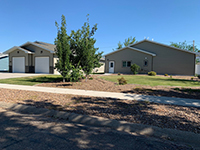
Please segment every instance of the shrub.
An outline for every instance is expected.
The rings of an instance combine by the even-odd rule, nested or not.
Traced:
[[[196,76],[200,79],[200,75]]]
[[[127,80],[126,80],[122,77],[118,79],[119,85],[123,85],[127,84]]]
[[[163,75],[166,76],[168,76],[168,74]]]
[[[151,76],[156,76],[157,75],[156,72],[152,71],[148,72],[148,75]]]
[[[122,75],[119,73],[118,71],[118,75]]]
[[[75,82],[79,81],[79,79],[83,77],[83,74],[80,70],[82,69],[78,67],[75,68],[73,65],[72,70],[72,71],[70,75],[70,80],[71,82]]]
[[[195,77],[191,77],[191,80],[195,79],[193,78]]]
[[[170,75],[170,78],[172,78],[172,75]]]
[[[89,80],[93,80],[93,78],[91,77],[89,77]]]
[[[138,65],[134,63],[135,64],[132,64],[130,68],[131,68],[131,72],[133,72],[133,74],[138,74],[139,69],[140,71],[140,66],[138,66]]]

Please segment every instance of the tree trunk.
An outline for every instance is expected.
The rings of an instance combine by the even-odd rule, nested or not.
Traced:
[[[86,83],[87,81],[87,74],[86,76]]]

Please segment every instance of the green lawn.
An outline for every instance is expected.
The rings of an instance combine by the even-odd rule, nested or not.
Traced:
[[[62,76],[60,75],[42,75],[40,76],[24,77],[20,78],[16,78],[4,79],[0,79],[0,83],[12,84],[23,85],[33,85],[47,82],[51,82],[62,81]]]
[[[196,81],[180,79],[175,79],[168,77],[152,76],[148,76],[132,75],[126,75],[114,76],[110,75],[112,76],[101,76],[100,78],[110,81],[118,83],[118,80],[116,79],[123,77],[126,79],[128,84],[135,84],[146,85],[155,86],[159,85],[170,86],[180,86],[185,87],[196,86],[200,86],[200,82]]]

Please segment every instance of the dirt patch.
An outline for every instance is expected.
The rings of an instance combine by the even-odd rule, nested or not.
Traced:
[[[138,123],[157,126],[163,128],[169,128],[181,130],[186,131],[190,131],[196,133],[200,133],[200,108],[179,106],[162,104],[155,103],[134,101],[128,100],[123,100],[107,98],[101,98],[82,96],[77,96],[62,94],[57,94],[41,92],[37,92],[18,90],[0,89],[0,101],[15,103],[21,104],[32,105],[39,107],[58,110],[65,110],[63,111],[78,113],[78,114],[93,115],[103,117],[111,119],[122,120],[134,123]]]
[[[155,86],[155,87],[144,85],[137,85],[133,84],[119,85],[115,83],[101,79],[98,75],[93,75],[93,80],[87,80],[87,83],[84,79],[79,82],[75,83],[71,82],[62,83],[64,82],[50,83],[45,83],[37,85],[37,86],[54,87],[64,88],[77,89],[91,90],[98,91],[116,92],[123,93],[130,93],[146,95],[159,96],[176,97],[183,98],[200,99],[200,87],[192,87],[184,88],[172,86]],[[188,76],[173,76],[173,78],[184,79],[189,79],[192,77]],[[197,76],[194,80],[198,80]],[[165,77],[168,78],[170,77]]]

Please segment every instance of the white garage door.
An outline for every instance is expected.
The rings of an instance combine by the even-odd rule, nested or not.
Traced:
[[[49,57],[35,57],[35,73],[40,73],[49,74]]]
[[[25,57],[13,57],[12,60],[12,72],[15,73],[25,73]]]

